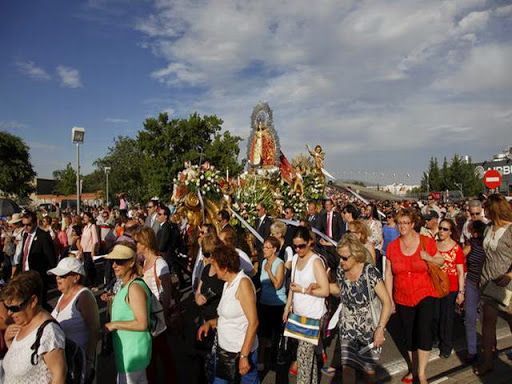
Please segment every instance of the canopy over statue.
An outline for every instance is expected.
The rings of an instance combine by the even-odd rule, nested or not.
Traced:
[[[271,169],[278,168],[280,163],[280,149],[279,140],[273,124],[273,116],[272,111],[268,104],[269,103],[261,102],[254,108],[251,118],[251,134],[248,143],[248,151],[247,155],[250,172],[260,168],[267,169]]]

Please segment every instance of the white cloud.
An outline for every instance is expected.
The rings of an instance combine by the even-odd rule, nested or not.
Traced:
[[[9,120],[11,121],[4,120],[2,121],[0,121],[0,129],[11,130],[20,130],[25,128],[28,126],[25,124],[17,121]]]
[[[31,78],[39,80],[47,80],[51,79],[51,77],[43,68],[36,66],[34,62],[30,61],[26,62],[17,62],[16,65],[19,71],[25,75],[26,75]]]
[[[494,14],[499,17],[505,17],[512,16],[512,5],[508,5],[506,6],[500,7],[495,10]]]
[[[108,117],[103,121],[111,123],[128,123],[129,121],[130,120],[119,118],[114,118]]]
[[[58,150],[60,148],[57,146],[52,144],[48,144],[39,142],[29,142],[28,145],[30,148],[31,149],[36,149],[40,150],[53,152]]]
[[[78,70],[70,67],[62,66],[64,65],[59,65],[56,69],[57,73],[60,78],[61,82],[61,86],[71,88],[79,88],[83,86],[80,78],[80,74]]]
[[[510,68],[512,68],[512,45],[498,44],[489,44],[491,45],[479,46],[472,49],[468,57],[462,64],[460,68],[457,72],[446,78],[442,79],[435,84],[437,88],[463,92],[485,90],[501,90],[512,89],[512,76],[510,76]]]
[[[512,68],[509,49],[498,32],[504,23],[484,0],[474,0],[462,2],[415,2],[399,0],[382,3],[369,1],[317,2],[313,8],[307,0],[282,1],[184,0],[158,0],[151,15],[138,19],[134,27],[145,37],[141,45],[166,63],[160,68],[155,68],[150,76],[168,87],[171,97],[147,101],[157,109],[170,108],[183,117],[194,111],[204,114],[216,114],[225,121],[224,127],[245,138],[249,135],[251,110],[261,100],[267,100],[273,109],[275,125],[287,156],[304,151],[304,144],[321,144],[327,152],[326,164],[331,168],[354,167],[354,155],[365,154],[356,158],[361,167],[403,167],[420,164],[424,167],[433,150],[454,152],[480,154],[482,141],[499,145],[507,131],[504,119],[498,117],[510,110],[512,84],[505,68]],[[484,92],[492,89],[502,91],[506,98],[498,103],[496,98]],[[491,132],[483,136],[481,126]]]

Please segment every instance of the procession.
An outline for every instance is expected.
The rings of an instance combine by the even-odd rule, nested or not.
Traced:
[[[0,384],[154,384],[329,384],[390,383],[440,384],[510,383],[512,368],[512,80],[512,4],[507,0],[479,0],[430,2],[397,0],[328,2],[257,0],[93,0],[37,2],[30,1],[3,3],[0,19],[1,41],[0,88]]]

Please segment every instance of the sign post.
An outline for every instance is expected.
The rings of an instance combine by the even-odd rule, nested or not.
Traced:
[[[490,189],[495,189],[500,187],[502,181],[502,177],[500,173],[496,170],[490,169],[492,170],[489,170],[485,173],[483,178],[485,186]]]

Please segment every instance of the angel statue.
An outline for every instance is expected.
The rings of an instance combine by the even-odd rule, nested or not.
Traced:
[[[316,145],[314,152],[309,145],[305,145],[308,150],[311,156],[314,158],[315,166],[317,169],[322,170],[324,167],[323,161],[325,156],[325,152],[322,152],[322,148],[320,145]]]

